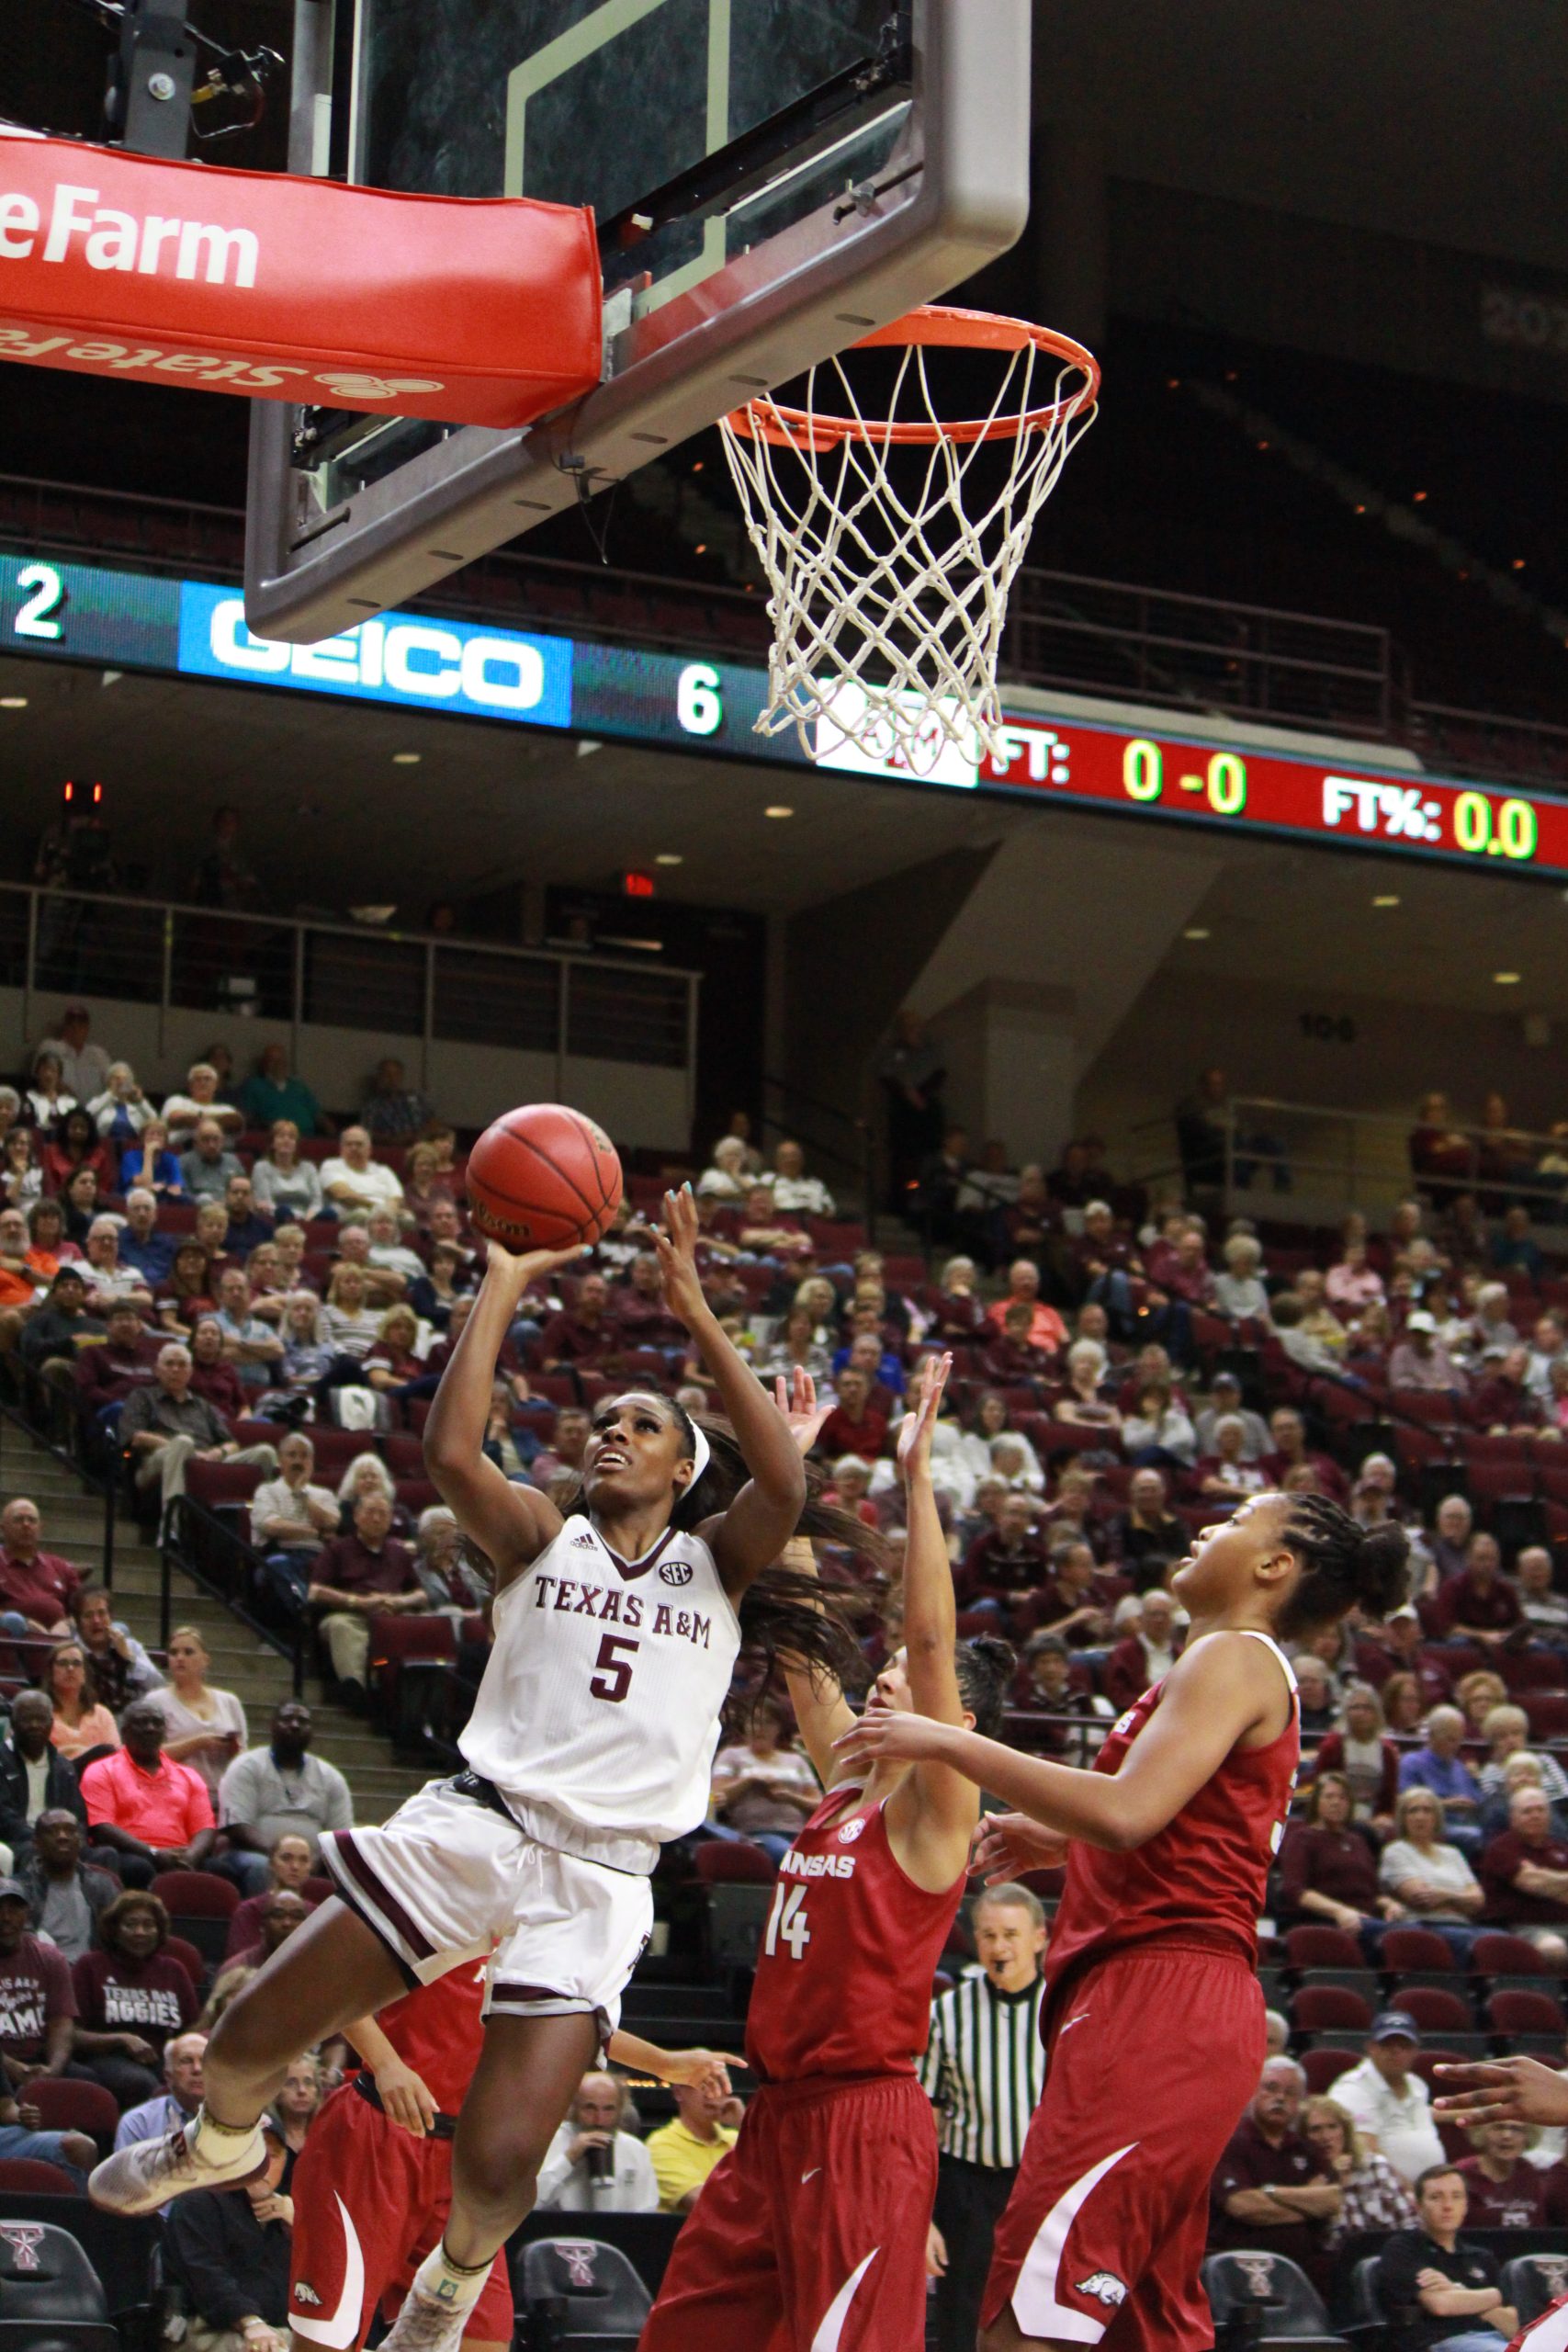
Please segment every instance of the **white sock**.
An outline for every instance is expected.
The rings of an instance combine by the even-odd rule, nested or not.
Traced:
[[[476,2305],[491,2273],[494,2256],[475,2267],[461,2267],[450,2260],[443,2240],[423,2261],[415,2273],[414,2289],[450,2310],[467,2312]]]
[[[206,2156],[215,2163],[226,2162],[240,2153],[256,2137],[258,2127],[255,2122],[243,2127],[229,2126],[216,2120],[203,2104],[187,2134],[187,2143],[194,2145],[198,2140]]]

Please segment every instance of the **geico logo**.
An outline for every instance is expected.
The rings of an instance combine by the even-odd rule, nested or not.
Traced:
[[[78,239],[87,266],[94,270],[171,275],[178,280],[195,280],[205,250],[205,277],[209,285],[227,284],[231,263],[237,288],[254,286],[259,260],[259,242],[254,232],[152,215],[142,218],[111,207],[99,207],[97,189],[63,183],[56,185],[40,259],[45,264],[64,264]],[[33,257],[43,219],[39,202],[24,192],[0,193],[0,259],[28,259]],[[174,247],[172,270],[165,266],[164,248]]]
[[[460,696],[481,707],[517,712],[536,707],[545,696],[545,670],[540,652],[524,640],[480,636],[462,638],[453,631],[426,622],[369,620],[348,632],[310,646],[255,638],[245,628],[242,598],[221,600],[212,610],[209,642],[212,657],[220,666],[254,674],[289,675],[328,684],[380,688],[429,699],[446,700]]]
[[[132,345],[100,340],[82,341],[66,334],[41,335],[37,329],[15,323],[0,325],[0,356],[28,361],[56,355],[55,365],[76,362],[107,374],[146,370],[196,379],[206,384],[224,384],[240,392],[280,386],[292,378],[320,385],[335,399],[368,401],[443,390],[443,379],[407,377],[387,378],[332,368],[313,373],[303,364],[221,357],[216,354],[166,350],[160,346]]]

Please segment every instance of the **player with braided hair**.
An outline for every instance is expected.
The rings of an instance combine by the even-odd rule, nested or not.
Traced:
[[[784,1661],[801,1735],[828,1792],[784,1857],[748,2013],[747,2059],[759,2083],[737,2145],[714,2170],[677,2243],[639,2352],[729,2352],[769,2346],[786,2352],[906,2352],[924,2335],[926,2242],[938,2173],[934,2115],[913,2069],[928,2033],[931,1979],[963,1894],[979,1796],[971,1781],[942,1763],[893,1763],[861,1771],[835,1757],[834,1741],[854,1721],[840,1684],[799,1653]],[[879,1703],[895,1712],[917,1706],[938,1723],[995,1733],[1015,1661],[1005,1643],[957,1642],[952,1576],[930,1476],[931,1441],[951,1359],[929,1365],[899,1434],[908,1505],[904,1648],[876,1679]],[[790,1419],[804,1447],[823,1421],[807,1380],[797,1373]],[[791,1550],[803,1577],[815,1573],[808,1544]]]
[[[1022,1755],[952,1724],[874,1706],[838,1747],[858,1759],[943,1761],[1018,1810],[986,1819],[977,1856],[991,1882],[1066,1861],[1066,1885],[1053,1930],[1042,2030],[1049,2053],[1046,2086],[997,2239],[983,2309],[982,2352],[1039,2352],[1105,2343],[1119,2352],[1198,2352],[1214,2342],[1201,2278],[1211,2176],[1256,2085],[1265,2049],[1264,2004],[1255,1973],[1256,1928],[1297,1776],[1301,1740],[1294,1676],[1280,1645],[1337,1623],[1353,1605],[1381,1620],[1404,1597],[1407,1539],[1392,1524],[1365,1529],[1325,1498],[1266,1492],[1204,1532],[1169,1581],[1191,1618],[1188,1645],[1171,1671],[1118,1720],[1089,1771]]]

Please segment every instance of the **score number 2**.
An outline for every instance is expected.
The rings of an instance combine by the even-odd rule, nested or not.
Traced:
[[[63,635],[62,623],[51,617],[65,602],[65,589],[60,571],[52,565],[38,562],[27,565],[17,575],[17,587],[29,592],[11,625],[15,636],[57,642]]]
[[[1183,773],[1179,779],[1182,792],[1205,794],[1210,809],[1218,816],[1237,817],[1246,811],[1247,793],[1247,769],[1244,760],[1234,752],[1218,752],[1209,757],[1203,773]],[[1133,739],[1125,744],[1122,759],[1123,786],[1129,797],[1146,804],[1161,799],[1164,788],[1164,755],[1160,745],[1147,739]]]

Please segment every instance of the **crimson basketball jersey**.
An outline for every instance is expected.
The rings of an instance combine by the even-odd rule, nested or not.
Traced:
[[[761,2081],[911,2073],[929,2034],[931,1981],[966,1883],[962,1874],[943,1893],[931,1894],[910,1881],[892,1851],[882,1804],[868,1812],[852,1809],[863,1792],[856,1784],[841,1784],[828,1793],[784,1855],[761,1948],[747,2020],[746,2060]]]
[[[460,2109],[479,2054],[483,2030],[481,2012],[488,1962],[467,1961],[432,1983],[416,1987],[378,2013],[376,2020],[400,2059],[421,2076],[440,2111],[454,2117]]]
[[[1064,1894],[1053,1927],[1046,1975],[1054,1985],[1087,1959],[1158,1937],[1235,1953],[1255,1963],[1258,1920],[1264,1909],[1268,1871],[1280,1843],[1300,1763],[1300,1722],[1294,1674],[1282,1652],[1267,1635],[1248,1634],[1273,1651],[1291,1687],[1292,1718],[1276,1740],[1253,1751],[1234,1747],[1216,1771],[1157,1834],[1129,1852],[1112,1852],[1077,1839],[1070,1845]],[[1092,1770],[1113,1774],[1159,1707],[1165,1685],[1163,1678],[1114,1723]]]

